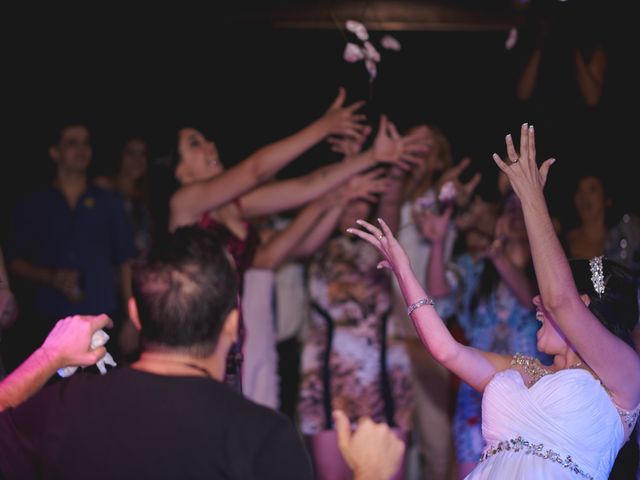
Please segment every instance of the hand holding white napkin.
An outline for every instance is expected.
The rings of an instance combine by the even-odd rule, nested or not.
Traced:
[[[91,350],[106,344],[110,337],[104,330],[100,329],[93,334],[91,341]],[[107,373],[106,365],[115,367],[117,365],[112,356],[107,352],[96,364],[96,365],[102,375]],[[77,366],[67,366],[58,370],[58,374],[62,377],[68,377],[75,373],[79,367]]]

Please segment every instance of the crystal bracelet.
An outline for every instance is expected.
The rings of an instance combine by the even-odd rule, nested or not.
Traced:
[[[431,298],[425,297],[412,304],[408,306],[407,313],[410,316],[414,310],[415,310],[420,307],[427,305],[434,305],[434,301]]]

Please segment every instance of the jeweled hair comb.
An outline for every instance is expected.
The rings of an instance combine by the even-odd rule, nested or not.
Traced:
[[[603,256],[597,256],[589,260],[589,262],[591,273],[591,280],[595,291],[601,296],[605,290],[603,268]]]

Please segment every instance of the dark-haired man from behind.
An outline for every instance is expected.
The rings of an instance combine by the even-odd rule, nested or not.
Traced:
[[[164,243],[155,247],[145,262],[134,267],[133,298],[130,302],[130,318],[140,330],[142,345],[139,360],[131,366],[113,369],[103,376],[78,374],[49,386],[19,406],[0,413],[0,471],[7,478],[122,479],[135,478],[174,479],[178,478],[303,480],[313,478],[312,470],[304,447],[291,421],[286,416],[248,401],[222,383],[227,352],[236,339],[238,318],[235,273],[222,245],[207,233],[195,228],[186,227],[177,231]]]

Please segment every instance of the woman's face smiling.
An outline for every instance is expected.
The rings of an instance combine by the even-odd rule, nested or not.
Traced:
[[[209,179],[222,172],[223,168],[220,162],[218,152],[214,142],[207,140],[201,132],[193,128],[183,128],[178,133],[178,144],[179,162],[175,170],[175,176],[181,185],[187,185],[192,183]]]
[[[568,345],[564,335],[555,323],[546,310],[539,295],[533,297],[533,303],[536,307],[536,319],[542,324],[536,334],[537,340],[537,347],[539,351],[551,355],[559,354],[565,351]]]

